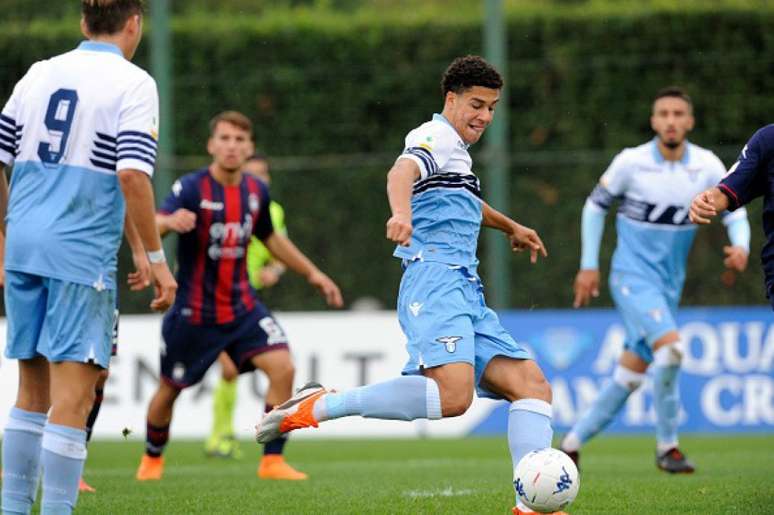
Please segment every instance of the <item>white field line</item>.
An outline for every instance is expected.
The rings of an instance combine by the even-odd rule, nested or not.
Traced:
[[[464,496],[475,494],[475,490],[471,489],[453,489],[451,486],[440,490],[411,490],[403,492],[403,496],[415,498],[451,497]]]

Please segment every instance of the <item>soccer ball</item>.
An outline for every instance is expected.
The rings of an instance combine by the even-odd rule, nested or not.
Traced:
[[[547,448],[530,452],[521,459],[514,470],[514,488],[519,499],[528,507],[538,512],[549,513],[562,510],[574,500],[579,490],[579,475],[576,465],[564,452],[551,448]]]

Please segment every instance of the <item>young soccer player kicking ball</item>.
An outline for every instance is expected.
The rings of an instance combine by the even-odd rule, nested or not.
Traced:
[[[354,415],[371,418],[409,420],[460,416],[470,407],[475,390],[482,396],[510,401],[508,439],[513,466],[528,452],[551,446],[551,388],[537,364],[502,327],[496,314],[486,306],[475,254],[481,225],[504,231],[515,251],[529,250],[534,264],[539,254],[546,256],[546,249],[535,231],[520,225],[491,207],[481,199],[478,177],[474,176],[468,147],[478,141],[493,118],[503,82],[499,73],[479,56],[466,56],[453,61],[442,78],[444,111],[407,134],[404,150],[388,174],[388,198],[392,214],[386,225],[386,238],[399,244],[393,255],[402,260],[404,271],[398,299],[398,317],[408,341],[409,360],[400,378],[336,394],[317,385],[307,385],[288,401],[267,415],[256,429],[258,442],[270,441],[297,428],[314,427],[327,420]],[[518,503],[513,513],[526,513],[531,510]]]

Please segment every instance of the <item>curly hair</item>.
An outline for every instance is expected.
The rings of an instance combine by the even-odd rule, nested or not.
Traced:
[[[474,55],[469,55],[457,58],[451,63],[442,76],[441,85],[442,93],[444,98],[448,92],[461,93],[475,86],[480,86],[493,89],[501,89],[503,85],[503,79],[497,70],[481,57]]]
[[[82,14],[89,32],[96,35],[105,34],[114,34],[120,31],[131,16],[144,14],[144,0],[81,0]]]

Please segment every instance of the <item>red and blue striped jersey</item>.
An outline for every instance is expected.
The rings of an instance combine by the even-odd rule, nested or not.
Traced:
[[[176,308],[194,324],[226,324],[251,311],[258,301],[255,291],[249,284],[246,265],[246,250],[252,235],[263,241],[274,232],[269,212],[269,194],[266,185],[248,174],[244,174],[239,185],[225,186],[216,181],[207,168],[185,175],[175,182],[169,195],[158,212],[169,215],[182,207],[196,214],[196,226],[191,232],[180,234],[177,255],[178,264]]]
[[[719,189],[724,192],[729,201],[729,210],[733,210],[745,205],[759,197],[763,197],[763,229],[767,239],[761,250],[761,258],[766,280],[767,295],[774,305],[774,124],[770,124],[757,130],[743,148],[736,162],[718,185]]]

